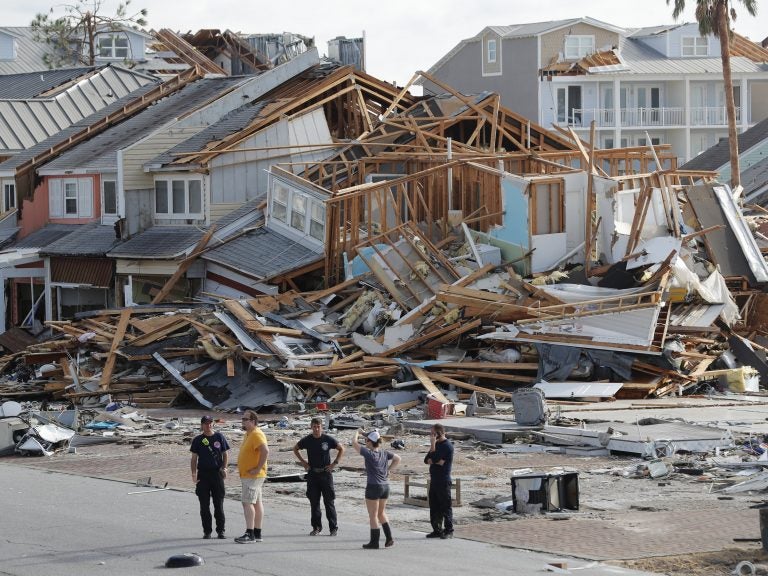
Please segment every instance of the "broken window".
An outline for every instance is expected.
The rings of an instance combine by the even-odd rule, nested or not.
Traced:
[[[551,234],[564,232],[564,216],[565,208],[564,181],[559,179],[532,182],[530,186],[530,211],[531,235]]]

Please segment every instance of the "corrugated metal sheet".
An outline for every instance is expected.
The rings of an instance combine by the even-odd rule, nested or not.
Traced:
[[[92,67],[47,70],[32,74],[26,73],[0,75],[0,99],[24,99],[40,97],[44,92],[48,97],[52,96],[51,91],[62,85],[67,85],[72,81],[94,70]]]
[[[74,257],[60,258],[56,257],[50,259],[51,271],[51,282],[59,283],[89,285],[94,287],[109,288],[113,285],[115,262],[108,258],[78,258]]]
[[[221,78],[204,78],[190,84],[154,104],[145,110],[73,148],[40,168],[39,174],[50,174],[74,168],[96,171],[117,170],[117,151],[125,148],[138,141],[187,112],[194,110],[214,99],[244,81],[243,78],[225,77]]]
[[[150,76],[111,65],[87,72],[79,82],[68,87],[65,91],[50,98],[38,99],[4,100],[0,102],[0,116],[3,120],[0,124],[0,153],[20,150],[29,148],[73,124],[104,108],[141,87],[158,81]]]

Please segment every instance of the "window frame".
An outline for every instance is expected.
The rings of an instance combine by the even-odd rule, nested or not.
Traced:
[[[102,33],[98,34],[97,44],[98,48],[98,57],[106,59],[127,60],[130,55],[130,41],[127,35],[123,33],[110,32],[108,33]],[[117,46],[117,40],[125,40],[125,46]],[[125,55],[119,55],[117,51],[125,51]],[[109,40],[109,43],[102,43],[103,40]]]
[[[14,180],[3,180],[2,183],[3,192],[2,203],[3,201],[2,208],[4,213],[16,208],[16,185]]]
[[[696,36],[681,36],[681,57],[689,58],[708,57],[709,55],[709,38],[698,35]],[[704,48],[703,53],[700,53],[700,48]],[[690,42],[690,47],[685,45]]]
[[[496,38],[488,38],[486,44],[486,58],[488,63],[497,63],[497,53],[498,47]]]
[[[105,179],[102,179],[101,183],[102,193],[101,197],[102,201],[101,207],[102,215],[109,216],[117,216],[119,212],[118,210],[117,183],[116,179],[109,178]],[[114,193],[114,212],[107,212],[107,194],[106,185],[110,182],[114,187],[112,192]]]
[[[324,244],[326,237],[326,218],[327,214],[324,201],[313,194],[283,179],[272,177],[269,194],[268,215],[268,222],[273,222],[273,226],[277,229],[288,231],[293,234],[298,234],[314,243]]]
[[[201,177],[176,175],[176,176],[154,177],[154,191],[153,214],[155,219],[178,220],[205,220],[205,208],[203,180]],[[191,212],[190,207],[193,202],[191,197],[192,192],[197,193],[199,202],[200,212]],[[160,201],[164,197],[164,211],[158,210]],[[192,191],[190,186],[194,183],[199,184],[199,190]],[[180,198],[184,202],[182,207],[177,202]],[[181,197],[175,195],[174,192],[183,192]],[[165,188],[162,192],[163,196],[159,195],[161,187]],[[178,185],[184,184],[180,191]]]
[[[567,60],[577,60],[595,52],[595,35],[578,35],[570,34],[565,37],[564,44],[564,58]],[[575,41],[575,46],[571,45]]]

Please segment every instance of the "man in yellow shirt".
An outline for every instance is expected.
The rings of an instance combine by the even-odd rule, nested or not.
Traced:
[[[246,524],[246,533],[234,539],[238,543],[262,542],[261,530],[263,514],[262,487],[266,477],[269,450],[265,434],[258,426],[258,418],[256,413],[250,409],[243,413],[242,426],[246,433],[239,451],[238,460],[238,467],[242,488],[242,502]]]

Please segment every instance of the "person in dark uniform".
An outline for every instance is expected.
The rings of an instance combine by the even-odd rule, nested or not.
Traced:
[[[225,495],[225,487],[224,482],[227,475],[228,455],[229,445],[223,434],[213,430],[213,418],[209,415],[204,415],[201,420],[202,433],[196,436],[192,441],[190,449],[192,453],[191,466],[192,479],[196,486],[195,491],[200,503],[200,514],[204,533],[203,538],[207,539],[211,538],[212,530],[212,518],[210,510],[210,503],[212,498],[213,502],[217,536],[220,540],[225,538],[225,516],[223,508],[223,503]]]
[[[296,457],[307,472],[307,484],[306,495],[310,502],[311,508],[311,536],[316,536],[322,532],[322,516],[320,501],[322,497],[331,536],[336,536],[338,531],[337,515],[335,507],[335,493],[332,472],[338,466],[344,452],[344,447],[331,436],[323,433],[323,420],[319,417],[314,417],[311,421],[311,434],[304,437],[295,444],[293,451]],[[335,459],[331,460],[331,449],[336,451]],[[306,451],[307,459],[303,458],[301,454],[302,449]]]
[[[453,520],[451,486],[452,482],[451,474],[454,449],[452,443],[447,439],[443,425],[436,422],[432,427],[430,433],[430,449],[424,459],[424,463],[429,465],[430,483],[428,494],[430,513],[430,521],[433,531],[425,536],[428,538],[439,538],[444,539],[453,537]]]

